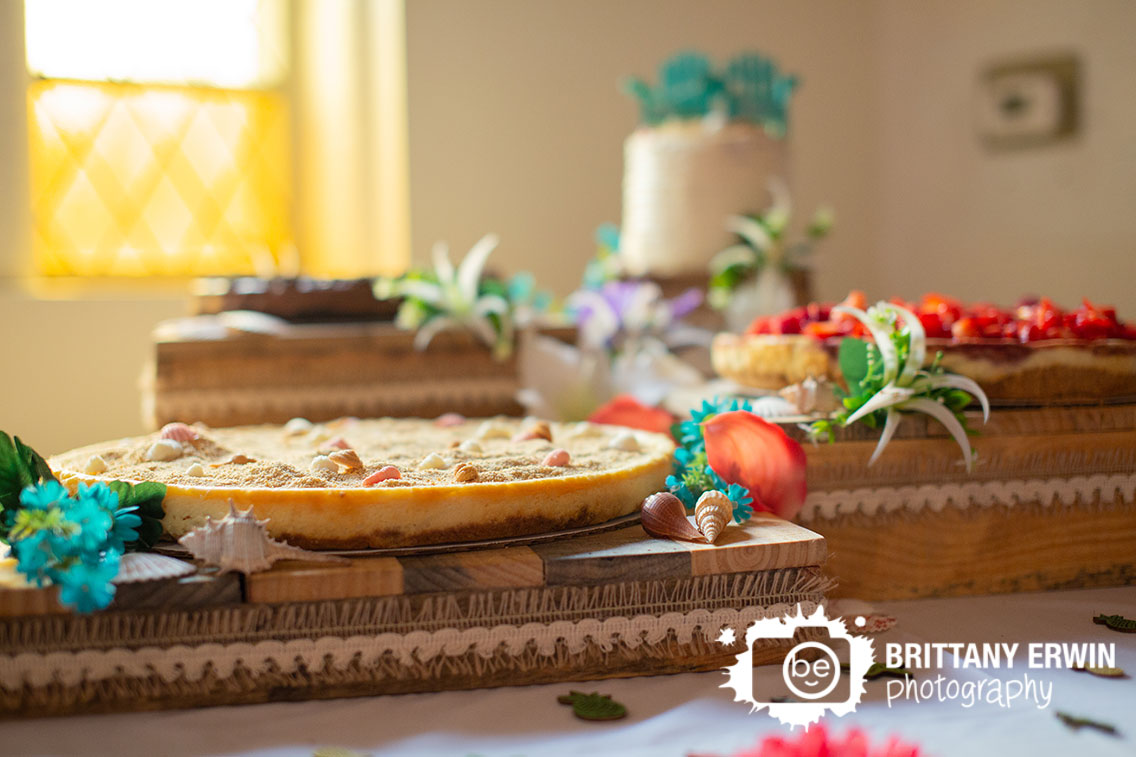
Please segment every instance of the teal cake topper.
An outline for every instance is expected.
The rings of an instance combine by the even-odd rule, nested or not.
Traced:
[[[756,53],[745,53],[734,58],[722,69],[717,69],[705,55],[695,52],[681,52],[662,62],[659,71],[659,83],[653,87],[642,79],[631,77],[624,82],[623,89],[639,101],[641,122],[652,126],[671,118],[686,119],[700,118],[719,113],[730,120],[745,121],[761,126],[773,136],[784,137],[788,126],[788,104],[792,93],[799,83],[798,78],[780,71],[775,61]]]

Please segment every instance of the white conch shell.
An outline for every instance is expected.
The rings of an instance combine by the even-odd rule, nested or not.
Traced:
[[[715,543],[719,535],[724,529],[733,512],[733,504],[726,494],[717,490],[708,490],[701,495],[695,506],[695,521],[699,530],[710,543]]]
[[[195,573],[197,568],[189,562],[171,557],[154,553],[135,552],[122,555],[119,565],[119,571],[113,580],[113,584],[122,584],[183,577]]]
[[[346,562],[345,558],[311,552],[271,538],[265,526],[268,520],[259,520],[254,516],[252,507],[241,513],[230,500],[230,514],[216,522],[207,517],[205,525],[192,530],[178,540],[193,556],[209,565],[219,567],[222,573],[236,571],[245,574],[266,570],[279,560],[287,559],[316,562]]]

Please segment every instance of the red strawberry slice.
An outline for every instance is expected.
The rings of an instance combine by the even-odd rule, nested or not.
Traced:
[[[807,493],[806,476],[806,456],[800,444],[788,437],[781,428],[749,412],[739,410],[718,414],[702,423],[708,464],[726,483],[735,483],[748,488],[754,498],[753,507],[791,520],[802,507]]]
[[[601,424],[622,426],[665,434],[669,435],[671,426],[676,419],[667,411],[645,405],[630,395],[619,395],[594,411],[588,418],[589,422]]]

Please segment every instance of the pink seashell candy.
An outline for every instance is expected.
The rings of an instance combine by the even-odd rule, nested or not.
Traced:
[[[178,422],[173,422],[162,427],[160,434],[160,438],[175,440],[179,442],[193,442],[201,438],[196,430],[184,423]]]
[[[553,450],[546,456],[541,464],[542,466],[557,467],[564,467],[568,465],[570,461],[570,455],[566,450],[557,448]]]
[[[352,449],[352,447],[342,436],[338,436],[327,442],[327,446],[333,448],[344,450]]]
[[[450,412],[437,417],[434,421],[434,425],[438,427],[451,427],[463,424],[466,420],[465,416],[458,413]]]
[[[383,481],[390,479],[397,479],[401,478],[401,472],[394,466],[389,465],[381,468],[363,480],[364,486],[372,486]]]

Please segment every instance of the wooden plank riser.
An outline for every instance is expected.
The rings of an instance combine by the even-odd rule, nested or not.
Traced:
[[[985,594],[1123,585],[1136,583],[1136,503],[1099,501],[1071,504],[1028,502],[1006,506],[958,508],[951,505],[937,513],[930,510],[870,516],[854,515],[815,521],[809,525],[825,536],[831,552],[825,571],[839,583],[831,595],[876,600]]]

